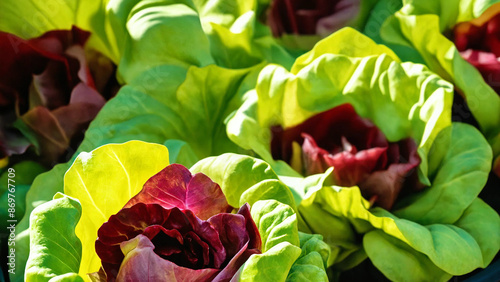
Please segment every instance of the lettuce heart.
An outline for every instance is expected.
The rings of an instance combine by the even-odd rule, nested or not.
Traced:
[[[477,197],[487,180],[492,158],[491,150],[483,136],[469,124],[451,124],[452,86],[422,65],[400,62],[391,50],[374,42],[352,29],[344,29],[319,42],[315,48],[298,59],[290,71],[275,65],[268,66],[261,73],[256,87],[240,109],[229,119],[227,129],[230,139],[246,149],[251,149],[271,165],[285,183],[292,188],[299,209],[301,231],[321,233],[337,255],[332,263],[335,270],[349,269],[368,257],[388,278],[394,280],[409,279],[408,272],[418,274],[411,278],[417,280],[446,280],[452,275],[460,275],[489,264],[500,247],[499,239],[485,240],[485,234],[498,234],[500,230],[500,217]],[[345,104],[350,104],[361,117],[368,120],[381,130],[389,142],[398,142],[409,137],[416,141],[421,162],[418,167],[419,181],[427,187],[421,191],[405,195],[397,200],[391,212],[379,207],[373,207],[357,187],[330,186],[327,179],[336,171],[334,167],[321,174],[304,177],[286,162],[273,159],[272,147],[273,127],[280,126],[286,130],[298,127],[310,118]],[[402,258],[402,252],[412,259],[405,259],[404,267],[393,268]],[[325,125],[318,121],[305,126],[310,130]],[[488,226],[474,221],[475,217],[483,217]]]
[[[402,191],[403,187],[417,189],[423,187],[417,183],[415,168],[420,164],[420,158],[417,153],[417,147],[414,141],[409,138],[396,142],[388,142],[383,133],[368,120],[358,116],[350,104],[344,104],[316,115],[293,127],[284,129],[279,126],[272,127],[271,152],[274,159],[286,161],[298,172],[306,176],[324,173],[331,167],[335,169],[330,176],[331,182],[339,186],[348,187],[358,185],[365,198],[386,209],[390,209]]]
[[[151,280],[163,280],[174,275],[180,281],[184,277],[194,277],[201,281],[209,281],[223,277],[232,278],[241,266],[251,255],[260,253],[260,236],[250,215],[249,205],[244,205],[236,214],[224,213],[215,214],[207,220],[202,220],[189,209],[183,210],[176,207],[169,209],[159,204],[139,203],[128,208],[124,208],[114,215],[99,229],[96,244],[96,251],[101,259],[103,267],[100,271],[104,272],[108,281],[147,277]],[[151,248],[145,259],[143,248]],[[142,265],[159,265],[156,267],[136,267]]]
[[[291,193],[267,164],[251,157],[231,154],[203,159],[189,170],[175,164],[161,169],[168,161],[168,152],[165,146],[135,141],[122,144],[105,145],[89,153],[81,153],[65,176],[65,192],[72,197],[59,194],[53,200],[39,206],[33,211],[30,229],[32,233],[31,251],[26,270],[26,278],[47,280],[54,277],[70,277],[76,281],[90,281],[89,272],[93,279],[107,279],[102,271],[98,272],[100,265],[99,255],[111,264],[123,262],[117,272],[113,272],[119,279],[124,275],[131,277],[170,278],[176,280],[188,277],[217,277],[225,281],[236,275],[240,281],[259,281],[270,278],[274,281],[294,280],[301,271],[305,278],[327,281],[325,269],[331,251],[318,235],[309,235],[298,232],[296,208]],[[200,185],[212,191],[220,189],[223,193],[211,194],[212,199],[207,203],[195,197],[193,201],[188,200],[191,192],[203,190]],[[209,268],[188,271],[184,268],[194,264],[207,264]],[[60,239],[74,247],[64,251],[55,243]],[[45,218],[60,222],[67,220],[70,224],[47,225]],[[209,216],[206,209],[195,209],[199,205],[207,207],[216,215]],[[240,208],[236,214],[226,213],[228,207]],[[139,266],[145,264],[159,270],[153,272]],[[180,250],[186,250],[186,256],[172,256]],[[61,264],[62,259],[69,259],[67,267]],[[215,273],[214,267],[225,267],[222,271]],[[202,255],[193,260],[192,251]],[[228,202],[221,201],[224,195]],[[196,212],[189,211],[192,206]]]

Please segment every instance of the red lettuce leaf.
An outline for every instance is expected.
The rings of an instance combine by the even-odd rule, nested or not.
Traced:
[[[250,208],[248,204],[244,204],[239,210],[237,214],[222,213],[215,215],[208,219],[208,222],[218,231],[220,239],[226,250],[227,256],[234,256],[247,244],[249,249],[260,249],[262,244],[258,230],[258,229],[250,214]]]
[[[0,101],[9,100],[9,104],[18,100],[21,107],[21,113],[25,112],[27,108],[29,88],[33,79],[33,75],[40,75],[38,83],[46,83],[71,90],[79,81],[78,74],[80,67],[77,60],[65,54],[65,50],[74,45],[79,45],[83,46],[90,35],[90,34],[73,26],[73,30],[57,30],[48,32],[40,37],[28,40],[25,40],[8,33],[0,32],[0,47],[2,59],[2,63],[0,67],[0,85],[4,88],[8,88],[17,95],[10,100],[5,98],[5,91],[0,92],[1,97]],[[46,71],[54,75],[42,75]],[[89,81],[89,85],[93,86],[93,82]]]
[[[219,186],[211,180],[205,175],[200,173],[193,175],[184,166],[176,164],[171,164],[147,181],[140,193],[133,197],[124,207],[130,207],[137,203],[145,203],[150,204],[155,203],[160,205],[167,209],[176,207],[183,210],[189,210],[202,219],[207,219],[213,215],[221,213],[229,212],[233,209],[227,202],[226,198]]]

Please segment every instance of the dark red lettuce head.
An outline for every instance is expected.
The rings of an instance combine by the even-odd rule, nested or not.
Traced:
[[[268,23],[275,37],[279,37],[285,34],[297,34],[312,35],[317,34],[324,37],[346,26],[348,22],[357,16],[359,12],[361,0],[316,0],[312,1],[308,0],[274,0],[271,4],[268,16]]]
[[[389,142],[378,128],[368,120],[358,116],[351,104],[344,104],[314,116],[294,127],[284,129],[280,126],[271,127],[272,134],[271,149],[273,158],[283,160],[291,165],[297,171],[306,176],[325,172],[330,167],[334,168],[331,177],[332,183],[341,186],[348,187],[358,185],[364,197],[384,208],[390,210],[404,186],[413,189],[420,188],[415,172],[420,162],[415,142],[410,138],[395,142]]]
[[[26,40],[5,32],[0,32],[0,53],[2,64],[0,64],[0,147],[4,148],[4,153],[8,155],[23,153],[29,145],[35,143],[39,150],[43,161],[48,164],[56,163],[77,138],[83,138],[83,132],[104,104],[105,99],[96,88],[96,84],[91,73],[84,46],[90,34],[73,26],[72,30],[58,30],[50,31],[37,38]],[[24,136],[30,136],[30,142],[16,142]],[[16,129],[13,124],[17,119]]]
[[[482,23],[476,22],[463,22],[456,25],[454,29],[454,42],[458,50],[464,59],[477,68],[482,75],[485,81],[498,93],[500,93],[500,63],[498,59],[500,56],[500,13],[495,15],[484,15],[489,17],[480,19]]]
[[[250,255],[260,253],[261,241],[258,230],[251,216],[248,204],[243,205],[236,214],[228,213],[234,209],[228,203],[219,186],[202,173],[192,174],[182,165],[173,164],[167,167],[147,181],[142,191],[128,202],[125,207],[100,227],[96,244],[96,251],[102,262],[101,272],[94,275],[95,279],[137,281],[230,281]]]

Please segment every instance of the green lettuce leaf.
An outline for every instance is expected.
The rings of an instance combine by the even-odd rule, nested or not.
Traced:
[[[127,31],[123,57],[119,65],[118,71],[126,83],[130,83],[144,72],[165,65],[186,69],[192,66],[202,67],[214,63],[213,59],[210,53],[209,42],[201,26],[200,19],[191,1],[139,1],[128,14],[126,23]]]
[[[240,281],[329,281],[325,271],[326,263],[330,256],[330,249],[322,240],[321,235],[313,235],[297,232],[297,220],[295,212],[288,206],[273,200],[257,201],[252,208],[252,217],[255,221],[263,240],[263,245],[262,254],[254,255],[250,257],[240,270]]]
[[[82,245],[75,232],[75,228],[82,214],[82,208],[78,201],[62,194],[57,194],[53,200],[36,208],[31,215],[30,225],[31,233],[31,252],[26,266],[25,281],[84,281],[77,273],[80,266],[80,262],[82,255]]]
[[[428,155],[429,165],[429,173],[431,177],[431,187],[419,193],[414,194],[402,199],[395,209],[394,214],[399,217],[423,224],[430,224],[438,222],[451,224],[457,221],[464,211],[477,197],[486,183],[491,166],[492,154],[487,142],[476,129],[471,126],[460,123],[454,123],[453,126],[441,131]]]
[[[278,177],[268,164],[260,160],[251,157],[232,154],[226,154],[216,157],[205,158],[194,165],[190,170],[194,173],[201,172],[211,178],[214,182],[219,184],[227,199],[229,205],[236,207],[248,203],[251,205],[259,200],[270,199],[274,199],[291,207],[295,210],[295,203],[292,195],[288,187],[279,181]],[[249,171],[253,172],[251,174],[247,173]]]
[[[165,66],[146,72],[138,78],[141,83],[124,86],[113,100],[106,105],[87,131],[86,137],[78,150],[83,151],[89,151],[103,144],[122,142],[135,139],[149,142],[162,143],[170,139],[181,140],[187,143],[197,159],[226,152],[242,151],[228,140],[225,132],[224,119],[239,106],[246,91],[252,87],[260,67],[238,70],[226,69],[213,65],[202,68],[192,66],[185,73],[174,67]],[[190,154],[189,150],[184,153]]]
[[[259,17],[262,6],[257,0],[242,1],[224,0],[211,1],[201,0],[194,1],[198,11],[203,28],[209,39],[211,48],[211,53],[218,65],[230,68],[234,68],[249,67],[264,60],[290,67],[293,62],[294,57],[273,38],[268,27],[260,23]]]
[[[51,201],[36,208],[32,214],[31,227],[32,249],[27,267],[27,274],[34,279],[47,280],[52,277],[64,277],[89,281],[87,274],[98,270],[101,263],[94,249],[98,229],[109,217],[123,207],[127,201],[139,191],[146,180],[168,164],[168,150],[165,146],[137,141],[131,141],[126,143],[105,145],[89,153],[81,153],[66,174],[64,181],[66,196],[57,196]],[[297,218],[292,195],[285,185],[279,182],[278,177],[266,163],[247,156],[226,154],[219,157],[214,157],[202,160],[193,167],[192,173],[202,172],[219,182],[224,193],[228,193],[228,202],[238,208],[244,202],[252,203],[251,214],[256,224],[263,242],[262,254],[252,255],[239,271],[241,280],[270,279],[276,281],[295,280],[300,269],[306,269],[300,275],[321,281],[327,281],[325,267],[330,255],[329,247],[321,240],[321,236],[299,234]],[[67,252],[60,252],[61,246],[54,244],[53,236],[59,236],[69,244],[74,244],[78,247]],[[71,265],[67,266],[58,262],[62,259],[71,260]],[[51,222],[65,223],[64,226],[55,225]],[[65,257],[70,252],[71,258]]]
[[[411,277],[412,281],[428,280],[430,278],[434,281],[446,281],[453,275],[461,275],[471,271],[477,267],[484,268],[490,263],[500,247],[500,240],[497,236],[492,238],[490,234],[497,234],[500,230],[500,218],[497,213],[480,199],[475,199],[459,220],[452,225],[436,224],[425,226],[428,231],[424,231],[421,226],[421,231],[407,229],[407,232],[412,232],[412,236],[405,235],[407,239],[413,237],[415,242],[427,236],[434,245],[435,251],[430,253],[425,252],[421,253],[415,251],[407,243],[379,230],[375,230],[366,234],[363,239],[363,244],[369,257],[377,267],[388,277],[393,280],[405,280]],[[401,266],[395,270],[394,265]],[[465,264],[463,258],[468,258]],[[397,219],[396,224],[401,225]]]
[[[328,245],[323,240],[322,236],[317,234],[310,234],[299,232],[300,247],[301,245],[302,251],[300,256],[291,268],[286,281],[327,281],[326,273],[324,271],[327,267],[328,260],[334,258]]]
[[[406,0],[403,7],[383,23],[380,32],[381,42],[401,47],[393,50],[405,61],[413,61],[418,57],[422,58],[417,62],[423,62],[434,72],[454,84],[459,91],[464,95],[470,110],[478,122],[482,131],[491,144],[498,144],[500,136],[500,97],[484,80],[478,71],[470,64],[462,58],[452,41],[445,36],[457,23],[471,20],[479,17],[488,8],[499,1],[492,0],[484,1],[466,1],[462,0],[444,1],[420,0],[416,1]],[[496,148],[494,153],[499,154],[500,148]]]
[[[25,215],[16,227],[16,264],[20,269],[24,269],[30,252],[30,234],[29,229],[30,219],[29,215],[35,208],[44,203],[51,200],[57,192],[63,192],[63,180],[64,174],[70,165],[68,164],[59,164],[49,171],[41,174],[36,177],[26,195],[26,208]],[[18,271],[9,275],[11,281],[24,281],[24,271]]]
[[[120,0],[116,5],[121,2],[124,8],[120,8],[120,14],[110,13],[109,20],[114,19],[126,28],[114,33],[122,34],[124,45],[118,72],[125,82],[129,83],[137,79],[144,71],[148,71],[164,65],[175,66],[186,69],[192,66],[203,67],[213,64],[226,68],[239,69],[252,67],[265,61],[279,63],[290,67],[294,58],[273,39],[269,30],[265,29],[258,21],[255,11],[257,7],[257,1],[233,1],[229,0],[207,1],[165,1],[161,0],[149,1],[130,1]]]

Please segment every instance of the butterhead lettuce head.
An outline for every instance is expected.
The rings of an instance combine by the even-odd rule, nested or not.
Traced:
[[[269,163],[294,192],[301,220],[300,227],[304,231],[322,234],[337,255],[333,263],[334,269],[342,270],[352,267],[367,258],[391,280],[447,280],[453,275],[460,275],[489,264],[500,247],[500,238],[490,236],[500,232],[500,217],[477,196],[486,183],[492,159],[491,149],[481,133],[471,126],[459,123],[451,124],[452,85],[419,64],[401,63],[391,50],[374,42],[352,29],[343,29],[320,42],[308,53],[297,59],[290,72],[276,65],[267,66],[261,73],[256,88],[245,103],[228,121],[228,134],[231,140],[246,149],[251,149]],[[274,159],[271,151],[272,127],[292,128],[312,117],[344,104],[350,104],[360,116],[367,119],[381,130],[390,143],[410,138],[416,142],[421,161],[418,167],[418,179],[425,188],[420,191],[399,196],[390,212],[365,199],[358,187],[342,187],[328,184],[328,180],[334,166],[323,173],[305,177],[294,168],[294,164]]]

